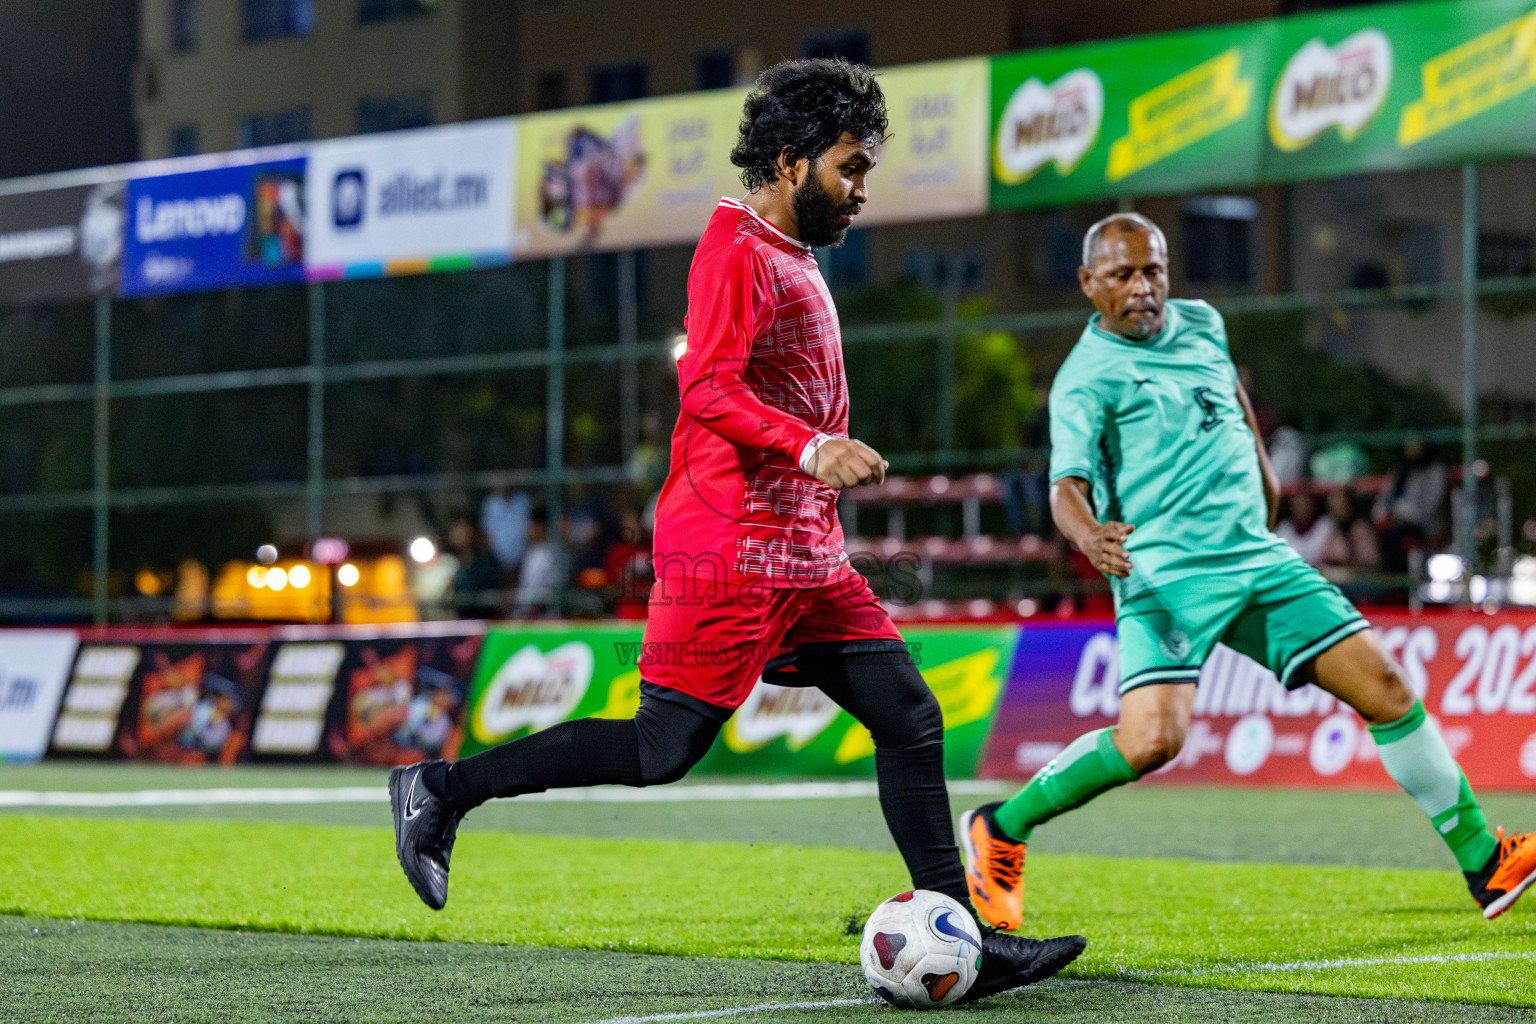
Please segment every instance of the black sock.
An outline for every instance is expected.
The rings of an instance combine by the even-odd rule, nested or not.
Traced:
[[[604,784],[641,785],[642,779],[637,731],[634,720],[582,719],[562,723],[453,763],[446,772],[447,788],[456,811],[461,815],[492,798],[516,796],[556,788],[571,788]]]
[[[976,917],[955,840],[943,767],[943,750],[941,741],[909,748],[876,750],[876,766],[880,803],[889,829],[905,861],[915,887],[939,892],[956,900]]]

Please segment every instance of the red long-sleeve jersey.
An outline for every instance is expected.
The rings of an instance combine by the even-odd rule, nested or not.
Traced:
[[[779,587],[822,586],[850,571],[836,510],[837,492],[799,469],[802,452],[821,435],[847,437],[849,400],[835,308],[809,247],[786,236],[740,202],[722,198],[696,249],[688,280],[687,346],[678,364],[681,411],[671,442],[671,467],[656,510],[654,557],[657,579],[692,577]]]

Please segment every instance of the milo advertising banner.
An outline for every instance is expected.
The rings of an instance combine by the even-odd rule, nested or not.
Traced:
[[[1275,71],[1267,87],[1263,179],[1279,181],[1523,155],[1536,149],[1530,123],[1536,112],[1536,10],[1530,0],[1455,0],[1444,2],[1370,7],[1278,21],[1274,38]]]
[[[528,626],[496,628],[488,633],[470,691],[466,733],[460,753],[467,755],[566,720],[583,717],[628,718],[639,705],[641,627],[622,624],[583,624],[582,628]],[[871,776],[874,770],[874,745],[867,730],[815,688],[787,688],[760,682],[746,702],[728,722],[697,770],[705,772],[824,776]],[[906,635],[921,672],[939,700],[945,719],[946,772],[966,778],[975,774],[1012,659],[1017,629],[1012,627],[911,628]]]
[[[994,208],[1053,206],[1106,197],[1192,191],[1215,186],[1231,187],[1254,183],[1259,171],[1258,133],[1262,130],[1263,94],[1274,22],[1259,22],[1235,27],[1175,33],[1157,37],[1038,51],[998,58],[992,64],[991,202]]]

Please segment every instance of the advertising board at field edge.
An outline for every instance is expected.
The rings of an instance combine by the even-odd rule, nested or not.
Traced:
[[[128,297],[304,281],[304,159],[294,159],[132,179],[129,183],[121,292]]]
[[[1394,788],[1378,761],[1374,742],[1359,715],[1313,685],[1286,692],[1267,669],[1220,645],[1203,669],[1195,697],[1194,715],[1184,749],[1173,762],[1150,778],[1163,782],[1344,788]],[[1368,614],[1475,787],[1536,790],[1536,615],[1455,613],[1414,616],[1393,610]],[[1073,739],[1087,731],[1114,725],[1118,715],[1118,651],[1112,623],[1024,624],[1004,697],[982,762],[981,775],[994,778],[1025,778],[1049,762]]]
[[[1063,204],[1108,197],[1195,191],[1211,186],[1239,187],[1257,180],[1264,83],[1273,21],[1172,33],[1150,38],[1062,47],[993,59],[991,83],[991,205],[999,209]]]
[[[695,242],[722,196],[738,197],[745,191],[729,156],[737,138],[746,90],[727,90],[529,115],[519,119],[515,249],[519,258],[544,258],[576,253]],[[985,99],[990,64],[985,57],[908,66],[878,72],[890,119],[890,136],[869,179],[870,200],[855,223],[861,225],[981,214],[986,210]]]
[[[583,717],[628,718],[639,705],[643,628],[632,625],[584,624],[579,628],[557,625],[495,627],[488,633],[471,688],[463,754],[470,754],[566,720]],[[696,770],[708,773],[866,777],[873,774],[874,746],[868,731],[817,689],[780,687],[760,681],[743,706],[734,714]],[[944,712],[946,772],[961,778],[974,775],[1012,657],[1016,627],[983,627],[916,628],[905,631],[913,656]]]
[[[501,119],[315,142],[310,149],[305,194],[310,223],[305,249],[306,274],[311,281],[466,269],[504,264],[511,259],[516,131],[514,119]]]
[[[1531,153],[1533,144],[1525,127],[1536,114],[1536,14],[1529,0],[1488,0],[1478,3],[1450,2],[1373,6],[1276,21],[1274,64],[1267,98],[1263,179],[1286,180],[1388,170],[1468,159],[1490,159]]]
[[[78,643],[78,636],[70,630],[12,630],[0,632],[0,761],[36,760],[44,754]]]
[[[456,755],[463,733],[465,693],[479,652],[483,626],[459,622],[395,627],[309,627],[200,631],[96,629],[62,667],[53,701],[59,716],[41,731],[51,756],[126,758],[181,764],[302,761],[389,765]]]
[[[110,180],[99,183],[0,196],[0,302],[8,304],[80,300],[117,291],[123,246],[125,181]]]

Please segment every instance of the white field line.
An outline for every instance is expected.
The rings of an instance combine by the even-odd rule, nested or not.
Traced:
[[[1125,970],[1120,973],[1122,978],[1147,981],[1174,976],[1198,976],[1356,968],[1367,967],[1536,959],[1536,951],[1530,952],[1494,952],[1377,958],[1354,958],[1224,965],[1202,968],[1160,970],[1156,971]],[[738,1016],[782,1010],[813,1010],[862,1005],[880,1005],[876,1000],[847,999],[799,1003],[774,1003],[712,1010],[601,1019],[590,1024],[641,1024]],[[1100,984],[1105,982],[1088,979],[1076,980],[1056,979],[1045,984],[1077,986]]]
[[[172,789],[107,792],[0,790],[0,808],[55,807],[93,808],[281,804],[386,803],[389,798],[385,787],[302,787],[228,788]],[[715,784],[647,788],[603,787],[554,791],[517,797],[518,802],[585,803],[669,803],[867,798],[878,795],[875,782],[830,782]],[[949,783],[950,792],[965,795],[996,793],[1003,784],[977,780],[957,780]]]
[[[1523,960],[1536,959],[1536,951],[1526,952],[1491,952],[1375,958],[1344,958],[1265,963],[1234,964],[1197,968],[1157,970],[1125,970],[1122,976],[1150,979],[1174,976],[1201,976],[1314,971],[1351,968],[1429,964],[1471,963],[1500,960]]]
[[[875,999],[842,999],[812,1002],[790,1003],[771,1003],[722,1009],[610,1018],[605,1018],[592,1024],[651,1024],[655,1022],[680,1021],[727,1017],[787,1010],[815,1010],[865,1005],[880,1005]]]

